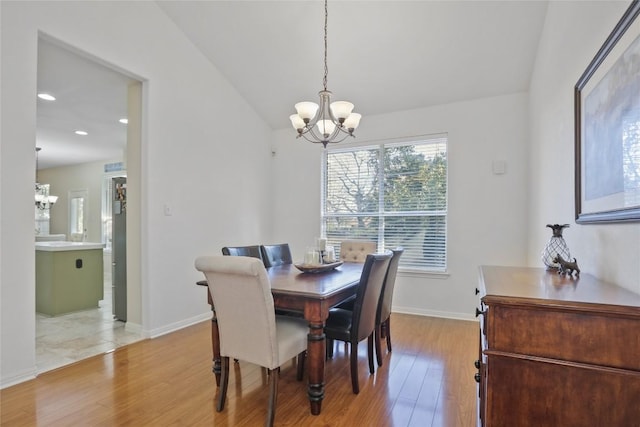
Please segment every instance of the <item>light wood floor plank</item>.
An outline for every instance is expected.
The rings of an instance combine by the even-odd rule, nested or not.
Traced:
[[[232,364],[227,402],[223,413],[215,410],[217,390],[212,372],[209,321],[165,336],[136,343],[41,375],[36,379],[0,391],[0,425],[5,426],[206,426],[262,426],[266,414],[268,390],[266,373],[262,368],[243,362]],[[478,353],[478,325],[474,322],[394,314],[391,325],[393,352],[387,354],[385,349],[384,364],[371,376],[368,371],[365,340],[359,347],[359,363],[360,395],[351,392],[348,351],[342,343],[336,345],[334,356],[326,365],[326,394],[320,416],[310,416],[305,383],[296,381],[295,361],[288,362],[281,370],[276,418],[276,426],[332,426],[363,425],[381,427],[425,426],[470,427],[475,425],[476,409],[476,388],[473,363]]]

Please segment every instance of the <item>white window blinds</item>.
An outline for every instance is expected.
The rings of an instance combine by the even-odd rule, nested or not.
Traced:
[[[400,262],[401,267],[442,272],[446,270],[447,178],[447,136],[437,136],[411,142],[382,144],[375,146],[328,150],[325,155],[322,209],[322,221],[323,231],[329,243],[339,248],[339,241],[350,239],[376,240],[379,250],[401,246],[406,248]]]

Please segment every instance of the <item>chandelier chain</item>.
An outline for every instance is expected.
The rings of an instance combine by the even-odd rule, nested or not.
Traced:
[[[328,43],[327,42],[327,29],[328,13],[327,0],[325,0],[325,12],[324,35],[324,71],[323,84],[325,92],[327,89],[327,77],[328,73],[327,50]]]
[[[301,137],[313,143],[322,143],[326,149],[327,144],[340,142],[349,137],[355,137],[354,130],[358,127],[361,117],[359,113],[353,113],[353,104],[346,101],[331,102],[332,93],[327,89],[328,73],[328,0],[324,0],[324,65],[323,90],[318,93],[320,97],[320,104],[309,102],[301,102],[294,104],[297,112],[289,117],[294,128],[298,133],[297,138]]]
[[[41,147],[36,146],[35,148],[36,154],[36,184],[38,184],[38,178],[39,160],[39,152],[41,151]]]

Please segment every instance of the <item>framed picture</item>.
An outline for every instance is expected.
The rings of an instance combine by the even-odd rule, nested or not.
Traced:
[[[574,91],[575,117],[575,202],[577,223],[590,223],[640,221],[640,17],[640,0],[634,0],[578,81]]]

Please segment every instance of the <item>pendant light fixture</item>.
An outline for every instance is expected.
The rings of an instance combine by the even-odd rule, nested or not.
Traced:
[[[36,147],[36,172],[35,195],[35,205],[38,209],[43,210],[49,209],[57,202],[58,198],[57,196],[49,195],[48,192],[48,186],[43,185],[38,182],[38,154],[42,147]]]
[[[341,101],[330,102],[332,93],[327,89],[328,66],[327,61],[327,29],[328,13],[327,0],[325,0],[324,48],[324,67],[323,90],[319,91],[320,105],[313,102],[300,102],[294,105],[297,113],[289,116],[293,126],[298,132],[297,138],[302,137],[313,143],[322,143],[325,149],[328,143],[339,143],[349,136],[354,137],[353,131],[358,127],[361,118],[360,114],[352,112],[354,106],[351,102]]]

